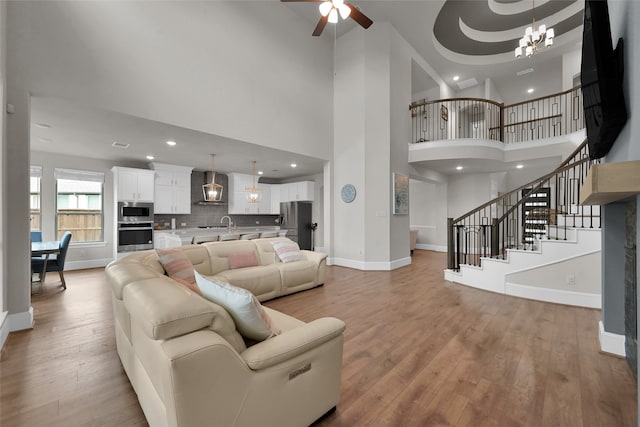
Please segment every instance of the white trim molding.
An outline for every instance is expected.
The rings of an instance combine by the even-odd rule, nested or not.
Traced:
[[[104,267],[114,260],[111,258],[106,259],[79,260],[77,261],[67,261],[65,264],[65,270],[78,270]]]
[[[528,286],[510,283],[505,283],[505,294],[529,299],[549,302],[574,306],[593,308],[601,309],[601,295],[588,293],[562,290],[556,289]]]
[[[416,249],[421,250],[427,250],[439,252],[447,252],[447,248],[448,247],[444,246],[429,244],[417,243],[416,245]]]
[[[0,350],[4,344],[9,333],[11,332],[28,329],[32,329],[34,320],[33,311],[33,307],[29,307],[29,311],[12,314],[8,314],[5,312],[0,314]]]
[[[360,261],[342,258],[330,257],[332,258],[327,258],[327,265],[336,265],[364,271],[388,271],[402,267],[411,264],[411,258],[409,257],[403,258],[389,262],[370,262]]]
[[[617,334],[605,331],[603,322],[599,320],[599,339],[601,351],[611,354],[623,357],[626,355],[625,348],[625,341],[626,339],[624,335]]]

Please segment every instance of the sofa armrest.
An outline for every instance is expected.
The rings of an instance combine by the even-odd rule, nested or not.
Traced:
[[[277,336],[254,345],[243,352],[241,356],[252,370],[257,370],[269,367],[290,359],[319,346],[342,334],[345,328],[344,322],[338,319],[330,317],[325,317],[313,321],[295,329],[287,331]]]
[[[327,254],[326,253],[310,251],[308,250],[301,250],[301,253],[305,256],[308,261],[311,261],[318,265],[325,259],[327,258]]]

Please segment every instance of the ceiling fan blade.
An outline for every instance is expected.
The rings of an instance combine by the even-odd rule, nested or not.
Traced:
[[[343,3],[348,6],[351,10],[349,17],[353,19],[365,29],[369,28],[373,23],[373,21],[365,15],[358,9],[353,5],[347,2]]]
[[[315,29],[313,33],[311,34],[314,36],[320,36],[328,21],[328,15],[326,16],[321,16],[320,20],[319,20]]]

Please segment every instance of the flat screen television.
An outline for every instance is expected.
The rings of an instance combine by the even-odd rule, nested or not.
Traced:
[[[584,116],[586,125],[589,150],[591,160],[606,156],[626,122],[627,116],[623,88],[623,74],[624,69],[623,56],[623,38],[619,39],[615,50],[613,50],[607,1],[599,0],[585,0],[581,72],[581,82],[583,97]]]

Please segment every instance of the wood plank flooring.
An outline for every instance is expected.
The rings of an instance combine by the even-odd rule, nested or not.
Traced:
[[[336,316],[346,322],[341,399],[336,412],[320,422],[318,426],[637,426],[637,401],[636,382],[623,359],[599,353],[597,330],[600,311],[524,300],[481,291],[444,281],[445,254],[415,250],[412,265],[390,272],[366,272],[329,266],[325,286],[265,303],[266,305],[306,321],[325,316]],[[42,294],[33,296],[36,329],[10,334],[0,359],[0,426],[134,426],[147,424],[116,354],[109,288],[102,269],[66,272],[68,290],[63,292],[51,274]]]

